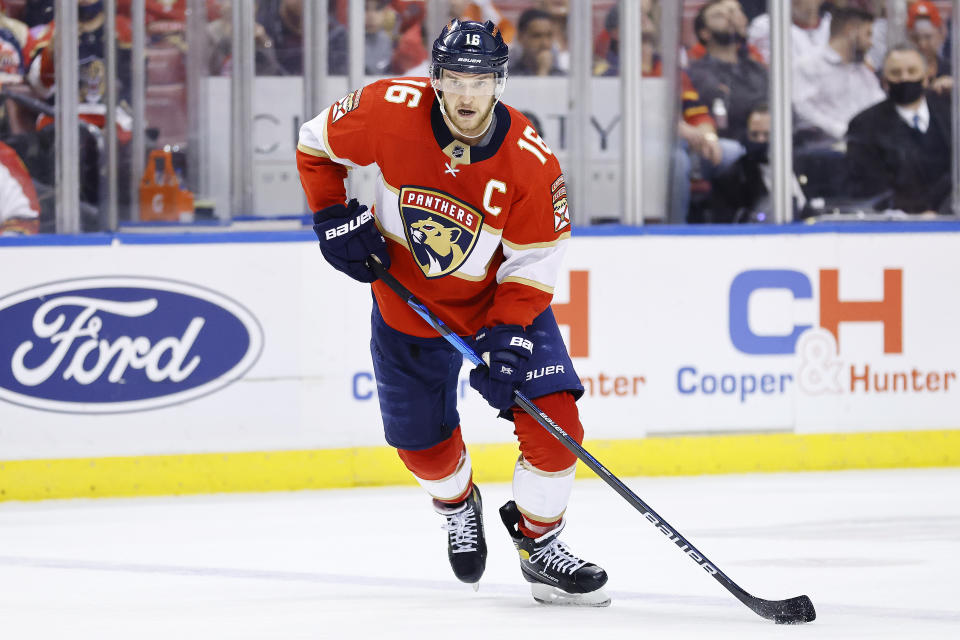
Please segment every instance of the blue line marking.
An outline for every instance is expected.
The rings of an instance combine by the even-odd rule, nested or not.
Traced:
[[[633,226],[617,224],[573,228],[573,237],[688,236],[702,236],[798,235],[835,233],[846,234],[936,233],[960,233],[960,220],[919,220],[913,221],[828,222],[815,224],[796,224],[776,225],[754,224],[726,225],[659,225]],[[29,236],[0,236],[0,247],[69,246],[104,246],[116,243],[130,245],[298,242],[316,242],[315,237],[311,229],[264,231],[176,231],[178,225],[170,224],[168,232],[152,233],[135,233],[120,231],[116,233],[94,233],[70,235],[44,234]],[[207,225],[205,229],[218,228]]]

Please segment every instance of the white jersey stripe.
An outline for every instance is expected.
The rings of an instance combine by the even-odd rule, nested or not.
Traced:
[[[357,167],[358,165],[346,159],[340,158],[331,150],[327,134],[327,122],[329,111],[329,107],[321,112],[318,116],[302,125],[299,134],[299,144],[326,154],[332,160],[338,163],[351,167]]]
[[[498,270],[497,281],[501,283],[508,279],[512,281],[533,281],[524,283],[532,286],[536,283],[542,285],[535,288],[552,292],[566,249],[567,239],[563,238],[555,244],[538,248],[529,248],[517,249],[505,242],[503,247],[505,260]]]

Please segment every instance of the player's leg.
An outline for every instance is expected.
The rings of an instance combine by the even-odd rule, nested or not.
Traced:
[[[432,498],[434,509],[445,518],[444,528],[448,534],[448,559],[456,577],[463,582],[477,585],[485,569],[486,547],[482,517],[482,502],[479,489],[473,484],[470,458],[457,427],[451,437],[427,449],[416,451],[398,449],[399,456],[418,482]]]
[[[578,557],[558,538],[565,524],[564,515],[572,490],[577,458],[531,417],[519,408],[514,408],[512,416],[521,454],[514,471],[513,484],[514,500],[501,507],[501,516],[520,554],[523,577],[531,583],[534,596],[540,602],[605,606],[611,601],[602,589],[608,578],[603,569]],[[577,442],[581,443],[584,436],[575,401],[584,391],[563,343],[552,313],[549,309],[536,319],[530,330],[535,347],[527,379],[520,390],[530,398]]]
[[[375,306],[373,314],[371,348],[386,441],[397,449],[400,458],[433,500],[434,509],[445,518],[444,528],[448,531],[448,559],[457,578],[464,582],[477,584],[485,569],[486,549],[482,519],[482,505],[479,490],[473,485],[470,458],[461,438],[456,403],[456,388],[463,357],[442,338],[417,338],[397,332],[386,325]]]

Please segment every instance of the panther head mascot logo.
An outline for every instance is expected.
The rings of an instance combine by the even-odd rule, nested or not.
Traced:
[[[426,255],[429,265],[428,276],[441,274],[448,270],[451,265],[458,265],[464,260],[464,252],[457,242],[461,234],[461,229],[454,227],[447,227],[429,217],[422,220],[418,220],[410,225],[410,238]]]

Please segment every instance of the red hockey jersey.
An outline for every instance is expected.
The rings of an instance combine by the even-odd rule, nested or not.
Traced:
[[[381,173],[377,179],[374,211],[377,224],[387,241],[392,274],[459,335],[473,335],[480,327],[502,324],[529,325],[550,303],[570,228],[565,184],[558,161],[523,114],[500,103],[495,108],[496,122],[487,144],[471,147],[453,138],[442,117],[438,102],[427,78],[399,78],[380,80],[346,96],[301,127],[297,155],[298,169],[312,211],[345,201],[343,166],[365,166],[375,162]],[[373,290],[385,321],[394,328],[410,335],[435,336],[435,332],[383,283],[374,282]]]

